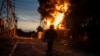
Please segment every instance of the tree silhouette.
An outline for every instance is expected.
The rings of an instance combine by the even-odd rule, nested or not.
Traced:
[[[38,25],[37,32],[43,31],[43,29],[40,25],[39,27]]]

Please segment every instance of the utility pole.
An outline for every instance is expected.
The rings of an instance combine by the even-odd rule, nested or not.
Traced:
[[[5,26],[5,34],[10,37],[14,37],[16,34],[17,21],[15,11],[14,1],[16,0],[12,1],[14,0],[2,0],[2,3],[0,7],[0,17],[4,19],[5,23],[4,28]]]

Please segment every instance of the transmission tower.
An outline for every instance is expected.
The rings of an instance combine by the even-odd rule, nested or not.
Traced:
[[[0,13],[0,18],[2,18],[3,19],[5,23],[4,28],[5,26],[5,31],[8,33],[5,35],[12,37],[13,35],[14,37],[16,33],[14,32],[16,32],[17,22],[15,11],[15,2],[14,4],[15,0],[1,0]]]

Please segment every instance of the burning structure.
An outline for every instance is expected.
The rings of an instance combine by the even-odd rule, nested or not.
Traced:
[[[48,29],[50,25],[54,25],[54,28],[58,31],[60,31],[60,35],[62,31],[64,34],[63,29],[65,32],[68,28],[66,26],[67,23],[66,22],[67,18],[66,20],[65,15],[68,15],[70,11],[69,8],[69,7],[71,4],[70,5],[69,0],[38,0],[40,5],[40,8],[39,6],[38,10],[41,15],[41,24],[44,29],[44,30]]]

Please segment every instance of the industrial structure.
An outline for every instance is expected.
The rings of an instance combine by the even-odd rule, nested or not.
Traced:
[[[1,1],[0,5],[1,3],[0,8],[0,37],[15,37],[16,35],[17,21],[15,13],[15,9],[14,2],[16,0],[1,0],[0,3]]]

